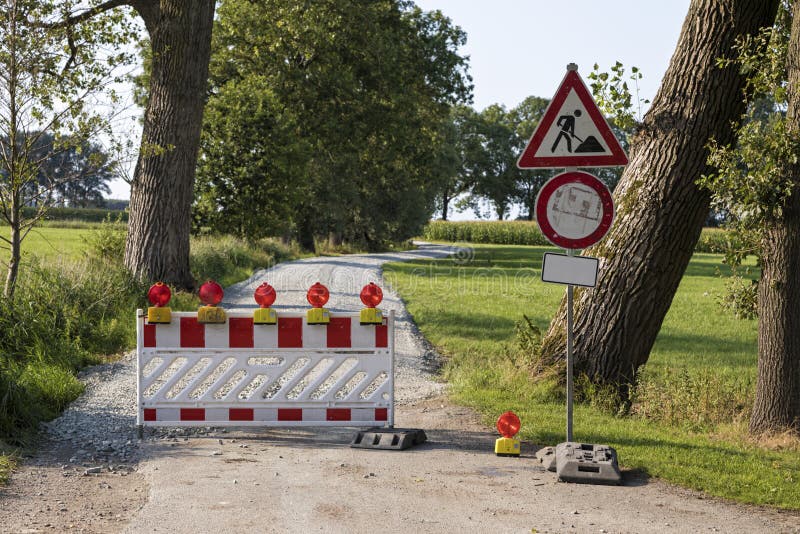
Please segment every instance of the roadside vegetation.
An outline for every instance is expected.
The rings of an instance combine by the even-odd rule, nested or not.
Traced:
[[[531,221],[450,221],[436,220],[428,223],[423,229],[422,238],[426,240],[437,241],[476,243],[485,244],[550,246],[536,223]],[[741,236],[719,228],[704,228],[695,247],[695,252],[703,252],[722,253],[731,249],[742,249]]]
[[[757,321],[740,319],[720,307],[726,293],[724,277],[730,271],[719,254],[696,253],[681,283],[646,367],[639,373],[630,407],[620,413],[614,398],[579,376],[581,395],[575,409],[575,440],[614,445],[624,467],[726,499],[800,510],[800,441],[787,435],[760,442],[748,436],[747,427],[755,393],[757,346]],[[521,437],[538,445],[552,445],[565,440],[565,394],[560,371],[540,366],[537,356],[538,346],[565,292],[563,286],[540,282],[541,258],[547,247],[475,245],[474,256],[391,264],[384,269],[388,281],[400,292],[420,329],[445,357],[443,376],[451,384],[454,401],[477,408],[491,426],[499,414],[510,409],[518,412],[523,423]],[[759,273],[750,265],[753,278]]]
[[[148,306],[146,298],[147,285],[133,280],[121,264],[127,227],[123,224],[108,221],[104,223],[82,223],[81,228],[40,227],[29,234],[22,273],[14,300],[0,299],[0,483],[8,475],[13,456],[7,455],[15,448],[28,445],[39,422],[53,419],[84,390],[76,376],[78,369],[112,359],[135,345],[135,309]],[[274,240],[264,239],[251,243],[228,236],[205,236],[193,238],[191,260],[193,274],[198,280],[215,279],[225,286],[247,278],[254,270],[297,256],[299,251]],[[200,304],[194,295],[177,292],[169,305],[176,310],[193,310]]]

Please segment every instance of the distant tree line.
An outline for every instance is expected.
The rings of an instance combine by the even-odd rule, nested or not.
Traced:
[[[36,177],[26,181],[20,191],[23,206],[38,207],[43,204],[54,206],[74,208],[99,208],[106,207],[106,195],[110,194],[109,182],[116,177],[116,162],[97,144],[85,139],[78,142],[70,140],[57,139],[51,132],[32,132],[25,136],[19,136],[17,143],[25,144],[28,138],[33,140],[29,152],[29,158],[37,164],[33,168]],[[8,182],[10,173],[7,168],[0,168],[0,183]],[[7,145],[10,140],[6,137],[0,140],[0,144]]]

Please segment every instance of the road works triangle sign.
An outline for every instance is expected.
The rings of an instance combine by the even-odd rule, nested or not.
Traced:
[[[566,75],[517,163],[518,168],[532,168],[600,167],[623,166],[628,163],[627,157],[612,131],[593,99],[588,89],[577,72],[577,66],[570,64]]]

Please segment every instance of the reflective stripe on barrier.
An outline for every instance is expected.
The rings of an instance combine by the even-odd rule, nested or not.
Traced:
[[[309,325],[302,314],[278,314],[278,325],[253,325],[252,312],[228,312],[226,323],[204,324],[197,322],[197,313],[173,312],[171,324],[148,324],[143,310],[137,311],[137,374],[138,424],[145,426],[393,426],[394,384],[394,313],[390,314],[380,325],[360,325],[358,314],[332,314],[328,325]]]

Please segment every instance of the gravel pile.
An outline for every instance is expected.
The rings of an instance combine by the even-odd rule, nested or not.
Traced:
[[[422,244],[419,250],[399,253],[312,258],[278,265],[270,269],[258,271],[249,279],[226,289],[223,305],[229,309],[254,308],[253,291],[266,280],[276,289],[278,296],[274,307],[279,311],[301,311],[307,309],[306,290],[318,280],[331,290],[331,299],[326,307],[335,312],[354,312],[363,307],[359,299],[360,289],[368,282],[378,282],[384,289],[384,299],[380,307],[386,314],[393,309],[396,314],[396,372],[395,377],[396,403],[401,404],[441,394],[444,384],[432,380],[432,374],[438,367],[437,355],[416,328],[398,295],[381,280],[382,263],[469,254],[465,249]],[[86,369],[79,376],[86,386],[84,394],[69,406],[58,419],[41,425],[55,446],[71,445],[72,453],[68,463],[88,470],[124,470],[126,465],[138,461],[140,453],[136,427],[136,390],[135,351],[130,351],[119,361]],[[202,428],[154,429],[147,433],[148,438],[175,442],[190,435],[207,434],[215,429]]]

